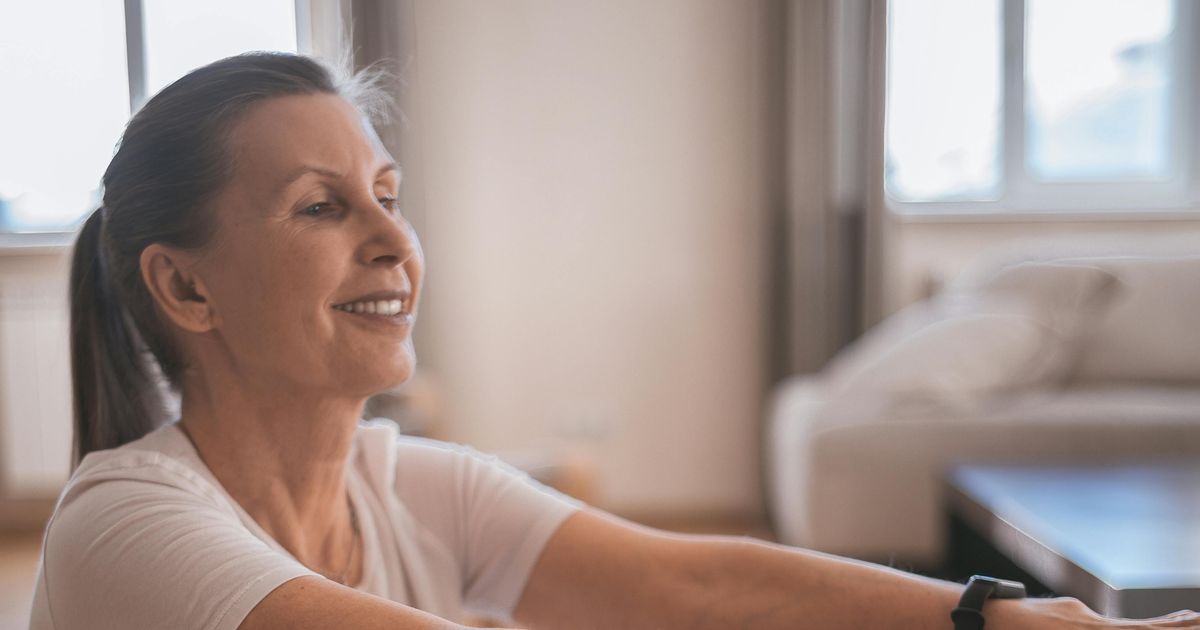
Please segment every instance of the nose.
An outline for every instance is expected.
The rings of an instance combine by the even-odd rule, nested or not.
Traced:
[[[371,266],[398,267],[420,259],[421,253],[419,242],[411,226],[404,217],[379,203],[372,195],[359,204],[359,210],[356,214],[360,217],[362,232],[360,255],[361,262]]]

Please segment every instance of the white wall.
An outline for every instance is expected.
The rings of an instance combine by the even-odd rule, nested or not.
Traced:
[[[765,198],[764,58],[765,2],[607,0],[603,2],[441,0],[415,3],[416,66],[407,72],[416,107],[410,117],[421,138],[422,233],[429,265],[423,365],[441,380],[451,436],[486,450],[507,450],[563,440],[590,454],[598,464],[603,507],[627,513],[758,511],[758,427],[765,382]]]
[[[23,254],[18,250],[6,249],[0,257],[0,507],[0,520],[8,522],[21,515],[8,514],[9,500],[56,497],[69,473],[72,430],[67,295],[68,255],[60,248],[35,254]]]

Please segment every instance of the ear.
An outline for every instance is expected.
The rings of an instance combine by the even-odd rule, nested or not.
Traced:
[[[215,322],[215,312],[203,283],[191,269],[192,257],[184,252],[156,243],[148,246],[142,251],[139,262],[142,277],[154,301],[165,316],[177,326],[188,332],[201,333],[211,331]]]

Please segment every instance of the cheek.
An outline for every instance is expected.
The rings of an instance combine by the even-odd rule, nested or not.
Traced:
[[[273,353],[294,356],[317,337],[329,334],[328,314],[324,310],[337,284],[336,262],[330,258],[321,256],[309,249],[297,247],[260,247],[250,256],[231,256],[227,282],[235,289],[227,292],[226,311],[229,315],[230,334],[241,338],[253,347],[260,348],[264,345],[279,346]]]
[[[288,333],[303,335],[312,341],[331,334],[331,320],[333,313],[330,304],[343,277],[342,272],[334,259],[312,254],[296,254],[279,260],[280,265],[273,275],[266,292],[270,297],[268,307],[274,307],[278,312],[269,318],[288,328]]]

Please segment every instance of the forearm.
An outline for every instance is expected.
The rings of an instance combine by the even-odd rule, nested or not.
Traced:
[[[963,585],[931,579],[877,565],[807,551],[742,539],[723,538],[705,540],[705,553],[692,554],[695,563],[689,572],[696,577],[678,605],[697,611],[695,628],[733,628],[760,630],[811,628],[825,629],[883,627],[899,630],[950,627],[949,615],[961,594]],[[992,601],[987,606],[988,630],[1031,629],[1028,607],[1013,601]]]
[[[613,627],[634,630],[775,630],[888,628],[897,630],[951,628],[950,613],[960,597],[963,586],[869,564],[813,552],[737,538],[670,534],[630,523],[596,511],[582,511],[568,519],[545,546],[513,616],[526,627],[541,629],[606,630]],[[988,630],[1078,630],[1114,627],[1131,629],[1197,628],[1199,616],[1188,611],[1144,623],[1103,618],[1073,599],[990,600],[984,610]]]
[[[405,605],[350,588],[316,576],[303,576],[284,583],[259,602],[243,620],[238,630],[324,630],[338,628],[405,630],[469,630],[467,627]]]

